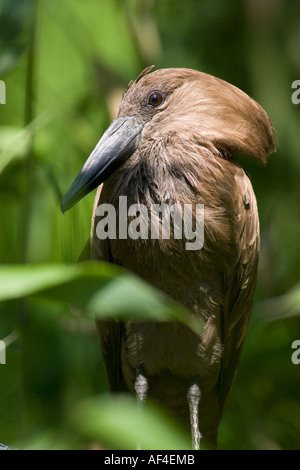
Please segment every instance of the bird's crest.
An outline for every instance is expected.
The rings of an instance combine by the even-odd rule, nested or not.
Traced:
[[[127,90],[134,84],[132,83],[138,83],[139,80],[146,75],[151,72],[152,69],[155,68],[155,65],[151,65],[142,70],[142,71],[139,75],[135,80],[131,80],[128,85]]]

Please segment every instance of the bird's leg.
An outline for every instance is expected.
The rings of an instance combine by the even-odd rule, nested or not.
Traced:
[[[136,370],[136,378],[134,387],[136,392],[138,406],[140,410],[142,410],[146,400],[147,396],[148,386],[148,382],[146,377],[144,373],[143,367],[140,365]],[[137,450],[141,449],[140,441],[137,446]]]
[[[199,425],[198,410],[199,404],[201,397],[201,392],[199,384],[200,380],[199,375],[198,377],[193,378],[192,382],[188,390],[187,397],[189,407],[190,417],[190,423],[192,440],[192,444],[193,450],[200,450],[200,444],[201,434],[199,430]]]
[[[139,406],[143,406],[147,396],[148,386],[148,382],[143,370],[143,366],[138,366],[136,372],[136,378],[134,387],[137,395],[137,399],[138,403]]]

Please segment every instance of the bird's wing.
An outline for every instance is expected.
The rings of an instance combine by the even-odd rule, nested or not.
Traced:
[[[123,391],[127,390],[123,376],[121,365],[121,351],[122,341],[123,323],[116,320],[97,319],[96,324],[99,334],[104,364],[108,386],[111,391]],[[96,260],[101,260],[116,264],[117,264],[112,255],[109,244],[109,239],[101,240],[97,237],[96,230],[96,210],[101,201],[101,196],[102,184],[98,189],[94,204],[90,239],[91,259]]]
[[[238,169],[235,177],[236,183],[236,199],[238,202],[238,211],[235,215],[236,223],[235,240],[238,251],[237,256],[237,262],[225,281],[227,288],[223,310],[223,336],[224,351],[219,386],[220,384],[220,394],[221,410],[223,408],[234,379],[252,308],[254,294],[256,282],[259,250],[259,223],[256,199],[249,179],[242,169]]]

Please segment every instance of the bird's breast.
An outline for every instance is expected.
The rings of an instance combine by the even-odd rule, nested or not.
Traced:
[[[182,377],[210,374],[212,387],[218,377],[222,353],[222,307],[225,295],[225,278],[232,267],[236,266],[238,258],[238,245],[235,239],[239,217],[239,199],[244,196],[235,191],[235,167],[225,161],[224,166],[212,159],[211,166],[205,163],[193,166],[179,167],[154,158],[151,163],[131,160],[103,185],[99,203],[111,206],[115,225],[103,236],[103,240],[93,238],[93,243],[103,247],[109,261],[124,266],[187,307],[195,316],[204,319],[206,324],[204,334],[200,337],[179,323],[139,323],[129,322],[125,325],[122,341],[123,372],[127,382],[133,386],[136,367],[140,364],[144,365],[147,375],[154,375],[164,370]],[[190,207],[192,216],[190,229],[194,236],[194,240],[189,239],[188,232],[184,232],[184,215],[182,219],[182,236],[175,236],[175,219],[180,222],[169,209],[174,204]],[[166,237],[161,229],[154,238],[151,232],[154,206],[164,207],[171,226]],[[199,221],[198,230],[203,230],[204,238],[198,249],[187,249],[186,243],[195,241],[197,237],[196,205],[204,207],[204,219]],[[162,229],[163,214],[154,216],[154,222]],[[96,233],[99,218],[95,217],[94,229]]]

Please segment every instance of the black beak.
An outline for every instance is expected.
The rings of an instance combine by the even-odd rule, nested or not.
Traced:
[[[61,204],[61,209],[63,213],[72,207],[91,191],[102,183],[118,168],[135,152],[140,143],[143,126],[142,120],[137,116],[117,117],[111,124],[104,134],[87,160],[80,172],[63,198]]]

